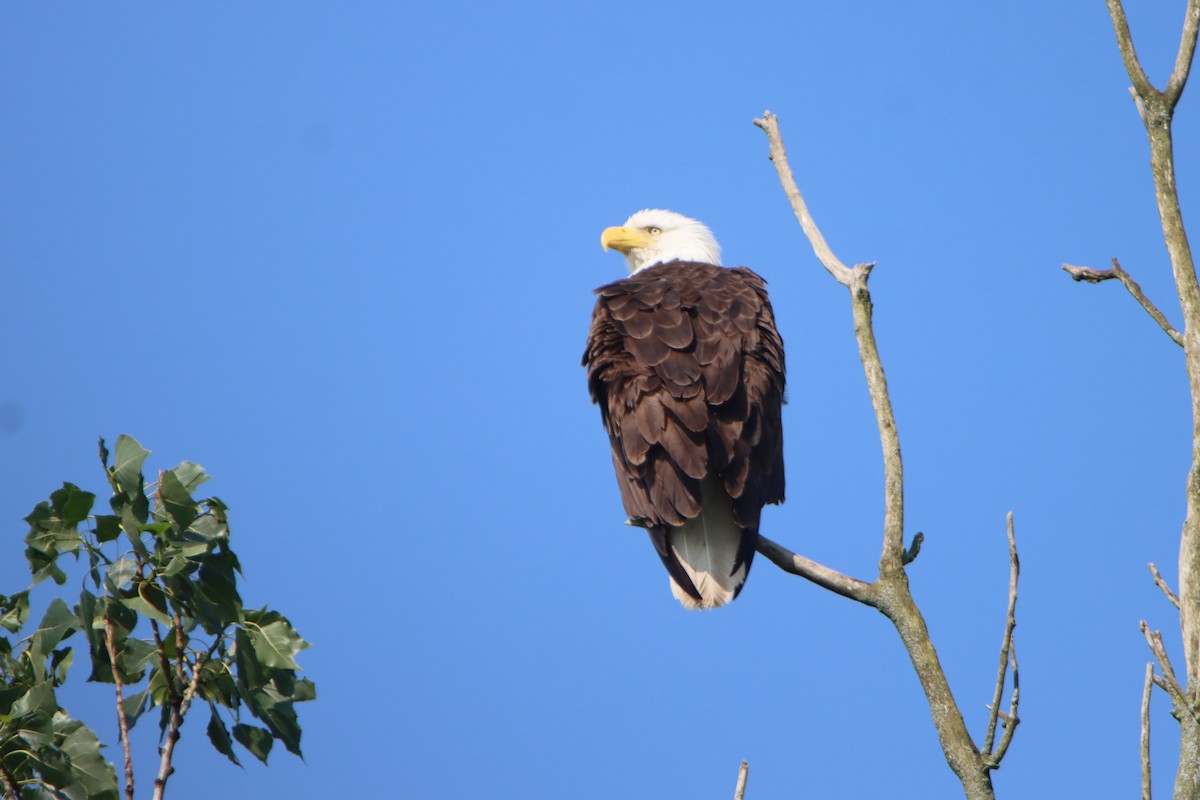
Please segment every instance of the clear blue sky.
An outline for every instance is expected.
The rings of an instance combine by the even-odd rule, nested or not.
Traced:
[[[1190,425],[1181,353],[1117,285],[1079,286],[1058,269],[1063,261],[1104,267],[1116,255],[1175,321],[1179,319],[1153,201],[1145,146],[1103,2],[722,4],[597,4],[391,3],[5,4],[0,10],[0,259],[6,299],[1,321],[0,592],[23,586],[22,517],[64,479],[100,491],[94,440],[129,432],[154,451],[151,465],[202,462],[231,511],[247,603],[279,606],[315,646],[302,657],[321,699],[301,708],[306,763],[277,752],[270,767],[233,768],[206,743],[201,719],[185,726],[173,798],[384,797],[699,798],[731,796],[739,761],[751,760],[750,798],[957,797],[960,789],[944,764],[919,688],[893,631],[880,616],[759,562],[741,599],[715,614],[685,614],[643,534],[625,527],[605,439],[578,365],[596,286],[624,273],[623,259],[599,249],[598,233],[641,207],[664,206],[705,220],[720,238],[729,264],[748,264],[769,279],[791,371],[786,446],[789,503],[765,513],[764,532],[801,553],[860,577],[872,576],[880,542],[880,455],[843,290],[819,268],[791,216],[752,118],[768,108],[780,115],[794,166],[818,223],[846,262],[875,260],[876,324],[905,448],[909,532],[928,536],[910,579],[973,734],[982,738],[1001,634],[1007,575],[1004,514],[1014,510],[1024,570],[1018,628],[1023,724],[995,784],[1003,797],[1116,797],[1136,794],[1138,711],[1146,649],[1136,624],[1144,617],[1175,646],[1175,617],[1145,572],[1153,560],[1173,583]],[[1178,45],[1183,3],[1133,1],[1130,10],[1140,55],[1161,86]],[[1177,113],[1179,186],[1196,227],[1200,115],[1194,85]],[[65,700],[115,743],[108,687],[81,686]],[[1161,792],[1174,772],[1174,726],[1158,696],[1154,744]]]

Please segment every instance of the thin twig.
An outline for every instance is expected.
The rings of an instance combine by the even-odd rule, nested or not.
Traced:
[[[1156,584],[1165,595],[1170,602],[1177,608],[1179,608],[1179,598],[1170,588],[1160,574],[1154,563],[1149,563],[1149,569]]]
[[[180,737],[180,728],[195,696],[205,660],[204,655],[199,654],[193,666],[192,678],[178,706],[172,709],[166,740],[161,750],[160,768],[156,778],[153,800],[162,800],[167,781],[173,772],[172,759],[175,746]]]
[[[169,700],[173,706],[177,706],[181,699],[179,692],[182,687],[176,685],[175,679],[163,642],[157,622],[151,618],[150,623],[158,654],[161,670],[168,690]]]
[[[1006,620],[1000,653],[997,677],[982,753],[987,769],[998,769],[1013,733],[1018,722],[1019,682],[1013,636],[1016,623],[1015,611],[1019,576],[1019,561],[1014,532],[1013,515],[1010,511],[1006,518],[1010,563],[1010,574]],[[1013,690],[1009,713],[1000,747],[994,751],[995,732],[1000,713],[1000,705],[1007,679],[1007,671],[1011,660],[1013,674]]]
[[[1186,700],[1182,689],[1166,651],[1159,631],[1150,631],[1144,619],[1138,624],[1154,655],[1162,675],[1161,685],[1165,688],[1171,698],[1177,714],[1181,717],[1186,714],[1192,717],[1195,721],[1200,722],[1195,711]]]
[[[184,666],[185,665],[186,645],[184,638],[183,625],[180,613],[177,609],[173,609],[173,616],[175,637],[176,653],[176,677],[179,686],[183,686],[186,681]]]
[[[107,611],[104,616],[105,630],[105,642],[110,661],[111,671],[114,679],[116,698],[116,707],[120,738],[123,748],[125,775],[125,787],[124,792],[127,800],[134,800],[134,776],[130,742],[128,720],[123,705],[123,684],[118,668],[115,641],[114,625]]]
[[[922,532],[918,532],[914,537],[908,549],[902,554],[901,561],[902,565],[907,565],[913,562],[918,556],[925,537]]]
[[[735,791],[734,800],[744,800],[745,791],[748,775],[748,762],[743,760],[740,765]]]
[[[1142,800],[1152,800],[1151,785],[1150,736],[1150,718],[1149,713],[1154,674],[1154,663],[1146,663],[1141,710],[1141,730],[1140,749]]]
[[[1117,258],[1112,258],[1113,267],[1105,271],[1087,267],[1063,264],[1062,268],[1076,281],[1095,283],[1113,279],[1118,279],[1168,336],[1178,345],[1183,346],[1183,337],[1170,323],[1162,312],[1149,300],[1140,287],[1122,267]]]
[[[874,585],[849,576],[794,553],[760,534],[756,550],[785,571],[802,577],[832,592],[868,605],[876,605]]]
[[[766,133],[770,145],[769,157],[773,162],[790,205],[813,249],[815,254],[827,271],[841,284],[850,286],[851,270],[834,254],[815,223],[799,190],[787,159],[777,117],[769,111],[764,111],[763,118],[754,120],[754,124]]]

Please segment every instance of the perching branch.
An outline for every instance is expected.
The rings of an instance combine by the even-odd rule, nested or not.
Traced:
[[[1018,710],[1019,700],[1019,674],[1013,639],[1013,635],[1016,624],[1015,612],[1019,574],[1019,562],[1014,533],[1013,516],[1010,511],[1007,516],[1007,531],[1010,561],[1010,574],[1006,622],[1000,652],[998,673],[982,752],[987,769],[998,769],[1019,722]],[[997,723],[1002,713],[1000,707],[1010,662],[1012,667],[1013,685],[1009,711],[1004,720],[1005,729],[998,748],[992,750]]]
[[[129,736],[128,719],[124,709],[123,700],[123,684],[118,667],[114,627],[110,616],[105,612],[104,622],[105,626],[105,642],[115,686],[117,716],[120,739],[123,747],[124,763],[125,787],[124,792],[127,800],[134,800],[134,781],[133,764]]]
[[[925,693],[942,750],[970,800],[991,800],[994,796],[988,764],[970,736],[939,661],[924,620],[910,592],[905,567],[918,553],[924,535],[918,534],[907,551],[903,543],[903,470],[898,432],[872,324],[872,304],[868,283],[874,263],[860,264],[850,269],[835,255],[812,218],[789,165],[777,117],[768,112],[753,122],[767,134],[772,159],[787,198],[818,259],[835,280],[850,290],[854,329],[879,432],[884,464],[884,527],[878,579],[868,584],[801,557],[760,536],[759,551],[786,571],[803,577],[831,591],[878,609],[892,622],[905,647]],[[1014,700],[1001,748],[993,756],[997,765],[1016,727],[1015,657],[1010,640],[1004,663],[1012,657],[1014,673]]]
[[[745,791],[748,775],[748,761],[742,761],[739,771],[735,791],[734,800],[744,800]]]
[[[757,551],[785,571],[802,577],[832,592],[868,605],[875,606],[874,597],[874,585],[851,577],[794,553],[760,534]]]
[[[1128,291],[1176,344],[1183,346],[1183,337],[1169,322],[1166,317],[1146,296],[1141,288],[1121,266],[1115,256],[1112,260],[1113,267],[1105,271],[1086,267],[1063,264],[1062,268],[1076,281],[1095,283],[1118,278]]]
[[[1142,800],[1152,800],[1151,785],[1150,736],[1150,721],[1149,712],[1152,687],[1154,682],[1154,663],[1146,663],[1141,711],[1141,728],[1140,751],[1142,786]]]

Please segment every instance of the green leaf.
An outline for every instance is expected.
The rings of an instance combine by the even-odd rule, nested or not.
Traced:
[[[75,781],[87,792],[83,796],[90,800],[118,800],[118,785],[114,767],[103,758],[99,741],[91,729],[82,723],[60,712],[54,719],[56,731],[62,738],[61,749],[68,759]]]
[[[60,584],[65,580],[65,574],[55,565],[60,552],[77,552],[82,544],[82,539],[77,530],[79,523],[86,519],[96,496],[64,481],[63,487],[51,494],[50,502],[40,502],[25,519],[31,528],[25,539],[28,546],[26,553],[34,584],[50,576]]]
[[[0,595],[0,626],[13,633],[21,629],[27,620],[29,611],[28,589],[8,597]]]
[[[236,724],[233,729],[233,737],[253,755],[266,764],[269,753],[273,744],[273,740],[270,732],[262,728],[245,724]]]
[[[89,492],[84,491],[72,484],[64,482],[63,487],[50,495],[54,510],[64,526],[75,527],[81,522],[85,521],[89,515],[96,496]]]
[[[175,598],[183,600],[190,613],[209,635],[218,635],[232,625],[241,621],[242,615],[241,599],[232,580],[228,578],[226,569],[209,569],[222,558],[218,553],[204,560],[196,581],[181,573],[167,580],[168,590]]]
[[[118,487],[131,499],[143,492],[142,466],[146,457],[151,452],[144,448],[133,438],[122,433],[117,439],[115,451],[115,461],[113,467],[113,475]]]
[[[148,581],[142,581],[137,584],[138,596],[123,598],[121,601],[125,606],[138,613],[146,616],[166,626],[173,626],[173,619],[169,612],[166,598],[161,589],[155,584]]]
[[[291,700],[282,699],[272,690],[273,686],[269,684],[262,689],[254,690],[243,696],[253,715],[265,723],[273,736],[281,741],[289,751],[298,756],[303,756],[300,749],[301,729]]]
[[[177,525],[180,533],[184,532],[200,513],[198,506],[175,472],[170,469],[161,473],[159,487],[159,495],[163,504],[163,509]]]
[[[54,691],[50,683],[46,682],[40,682],[33,686],[22,696],[13,703],[10,714],[14,718],[23,718],[32,717],[39,713],[45,716],[48,724],[50,718],[58,709]]]
[[[61,598],[55,598],[51,603],[38,628],[31,639],[28,651],[31,659],[40,664],[60,642],[75,632],[79,627],[77,618]]]
[[[98,515],[94,517],[95,523],[95,529],[94,533],[98,542],[102,544],[115,540],[119,536],[121,529],[119,517],[114,515]]]
[[[294,655],[311,645],[304,641],[286,620],[281,618],[262,626],[251,625],[247,614],[247,631],[259,662],[267,667],[299,670],[299,666],[294,659]]]
[[[235,634],[234,656],[237,669],[237,682],[240,688],[247,690],[256,688],[264,684],[270,678],[258,660],[255,649],[246,629],[238,628]]]
[[[130,684],[139,682],[144,675],[145,667],[157,659],[158,653],[156,645],[151,642],[138,638],[128,637],[123,640],[117,654],[117,663],[123,682]]]
[[[201,668],[201,677],[197,687],[198,695],[213,704],[219,704],[227,708],[234,709],[239,703],[239,693],[228,664],[220,658],[211,658],[205,660]]]
[[[139,572],[139,568],[135,559],[123,556],[108,566],[105,572],[105,582],[107,590],[110,595],[117,595]]]
[[[292,695],[292,699],[296,702],[314,701],[317,697],[315,685],[311,680],[305,679],[300,679],[295,681],[295,685]]]
[[[31,577],[31,585],[35,585],[48,578],[53,579],[56,584],[61,585],[66,582],[66,575],[57,565],[56,561],[57,553],[49,555],[32,547],[27,547],[25,553],[29,565]]]
[[[150,561],[150,554],[141,537],[141,527],[146,521],[146,513],[139,513],[129,505],[122,505],[119,510],[121,526],[136,553],[145,561]],[[114,499],[118,496],[114,495]]]
[[[218,752],[226,756],[233,764],[241,766],[233,750],[233,741],[224,722],[220,717],[215,707],[212,706],[210,720],[207,727],[207,733],[211,743]]]
[[[53,651],[51,654],[51,670],[53,677],[53,685],[56,687],[61,686],[65,682],[68,671],[73,662],[73,652],[74,648],[68,647]]]
[[[185,489],[190,493],[194,492],[201,485],[211,479],[211,478],[200,465],[187,461],[183,461],[170,472],[173,472]]]
[[[148,685],[137,693],[124,697],[122,701],[122,709],[126,717],[128,726],[132,730],[138,720],[148,706],[147,702],[151,695],[151,687]]]

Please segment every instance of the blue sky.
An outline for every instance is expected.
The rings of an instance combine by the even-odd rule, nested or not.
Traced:
[[[100,491],[94,440],[128,432],[153,451],[152,466],[196,460],[216,477],[210,488],[229,504],[247,603],[279,606],[315,646],[301,660],[320,697],[302,709],[306,763],[281,753],[241,771],[210,750],[200,721],[186,724],[171,797],[333,797],[352,791],[398,797],[719,797],[731,794],[740,760],[751,761],[750,797],[958,797],[903,650],[882,617],[759,562],[741,599],[715,614],[684,613],[644,535],[625,526],[604,436],[579,365],[595,287],[623,274],[623,260],[598,248],[599,231],[643,206],[672,208],[710,224],[731,264],[748,264],[767,278],[788,352],[790,405],[785,409],[788,504],[766,512],[763,532],[797,551],[861,578],[873,575],[881,533],[880,455],[844,293],[817,265],[791,216],[753,119],[767,107],[778,114],[803,192],[830,242],[846,262],[875,260],[876,324],[904,447],[909,532],[928,536],[909,576],[972,732],[982,739],[1002,629],[1007,575],[1004,513],[1015,512],[1023,567],[1018,629],[1023,723],[995,784],[1001,797],[1125,797],[1137,791],[1137,719],[1146,649],[1136,624],[1144,617],[1174,647],[1176,620],[1144,569],[1153,560],[1173,584],[1191,427],[1181,353],[1117,285],[1079,286],[1058,269],[1063,261],[1104,267],[1116,255],[1173,320],[1179,320],[1147,168],[1147,149],[1103,3],[920,4],[618,3],[384,4],[3,5],[0,13],[0,252],[7,302],[0,324],[2,374],[0,592],[23,585],[22,517],[64,479]],[[1139,54],[1160,86],[1174,61],[1184,3],[1129,3]],[[1195,206],[1200,118],[1192,87],[1177,113],[1177,165],[1185,215]],[[65,701],[114,743],[108,687],[79,686]],[[1174,726],[1159,695],[1153,741],[1160,788],[1174,775]]]

